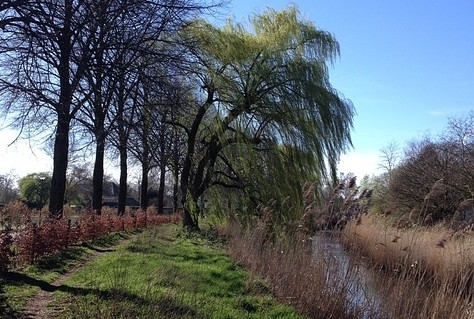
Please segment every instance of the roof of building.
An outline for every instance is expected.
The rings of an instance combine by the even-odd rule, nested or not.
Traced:
[[[118,197],[114,196],[104,196],[103,198],[102,205],[105,206],[114,207],[118,207]],[[140,207],[140,203],[139,201],[132,197],[127,197],[126,200],[125,206],[128,207],[138,208]]]

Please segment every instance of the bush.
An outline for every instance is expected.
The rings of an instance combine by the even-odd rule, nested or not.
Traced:
[[[0,233],[0,272],[2,272],[6,270],[11,261],[11,258],[13,254],[11,246],[12,246],[13,240],[12,235],[10,231],[4,231]]]
[[[16,222],[16,231],[13,232],[11,226],[0,233],[0,271],[5,271],[11,266],[19,266],[33,262],[45,255],[51,254],[66,248],[72,244],[83,242],[102,237],[111,233],[131,230],[164,223],[175,222],[181,219],[179,215],[164,216],[150,215],[140,210],[124,216],[118,216],[112,213],[101,215],[97,215],[87,211],[81,213],[79,218],[73,223],[70,219],[65,218],[57,219],[48,218],[42,221],[40,212],[36,217],[32,210],[23,210],[23,205],[18,205],[23,216]],[[17,218],[20,213],[16,213]],[[23,222],[20,226],[20,220]]]
[[[474,171],[474,152],[460,154],[458,145],[453,142],[434,142],[426,140],[409,145],[406,156],[402,163],[394,172],[389,187],[387,197],[391,199],[393,205],[400,212],[407,213],[415,209],[420,210],[419,223],[424,222],[427,218],[432,222],[443,220],[451,220],[455,214],[460,203],[473,197],[474,183],[474,176],[465,172],[470,170]]]

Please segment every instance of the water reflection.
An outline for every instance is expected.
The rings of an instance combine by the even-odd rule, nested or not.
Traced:
[[[326,284],[336,290],[345,292],[350,309],[346,309],[348,313],[359,313],[361,317],[365,319],[374,318],[391,318],[383,315],[380,306],[382,301],[377,292],[374,282],[374,276],[373,272],[365,267],[360,261],[350,257],[345,251],[338,238],[339,234],[336,232],[319,232],[313,239],[312,250],[315,261],[319,261],[324,260],[324,264],[327,270],[325,274],[326,278]]]

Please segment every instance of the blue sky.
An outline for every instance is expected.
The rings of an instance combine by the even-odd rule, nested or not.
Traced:
[[[427,134],[438,135],[447,128],[448,117],[461,117],[474,109],[474,0],[459,1],[419,0],[376,1],[370,0],[284,1],[280,0],[264,1],[234,0],[230,5],[235,19],[244,20],[253,12],[261,12],[268,7],[280,10],[291,4],[297,5],[303,17],[314,22],[316,26],[333,34],[341,45],[341,56],[331,69],[330,78],[334,87],[354,103],[357,113],[354,122],[353,139],[354,149],[341,158],[340,172],[353,172],[360,177],[377,171],[381,149],[393,141],[402,147],[409,141]]]
[[[474,109],[474,0],[436,1],[421,0],[373,1],[366,0],[288,1],[278,0],[266,1],[233,0],[221,18],[229,17],[245,22],[250,14],[263,11],[268,7],[280,10],[292,4],[297,5],[303,17],[314,22],[318,27],[334,34],[341,47],[341,56],[331,69],[330,78],[334,87],[354,103],[357,113],[354,122],[353,139],[354,149],[341,158],[340,171],[346,173],[353,172],[361,178],[364,174],[377,173],[380,149],[395,141],[402,147],[409,141],[427,134],[438,135],[447,127],[448,117],[460,117]],[[27,141],[7,147],[14,134],[0,132],[0,174],[9,171],[13,164],[16,168],[14,172],[21,176],[29,172],[51,170],[52,160],[37,150],[33,155]],[[31,164],[19,168],[18,164],[25,161]]]

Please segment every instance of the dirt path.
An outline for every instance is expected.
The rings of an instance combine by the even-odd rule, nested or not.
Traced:
[[[53,298],[52,296],[53,292],[61,288],[61,287],[67,279],[83,267],[97,258],[101,255],[108,252],[115,251],[118,246],[126,244],[133,239],[134,236],[124,240],[117,244],[109,248],[105,249],[97,250],[85,259],[71,268],[50,284],[47,290],[42,290],[29,301],[19,318],[22,319],[48,319],[55,318],[57,312],[61,309],[56,309],[53,307],[47,307]]]

